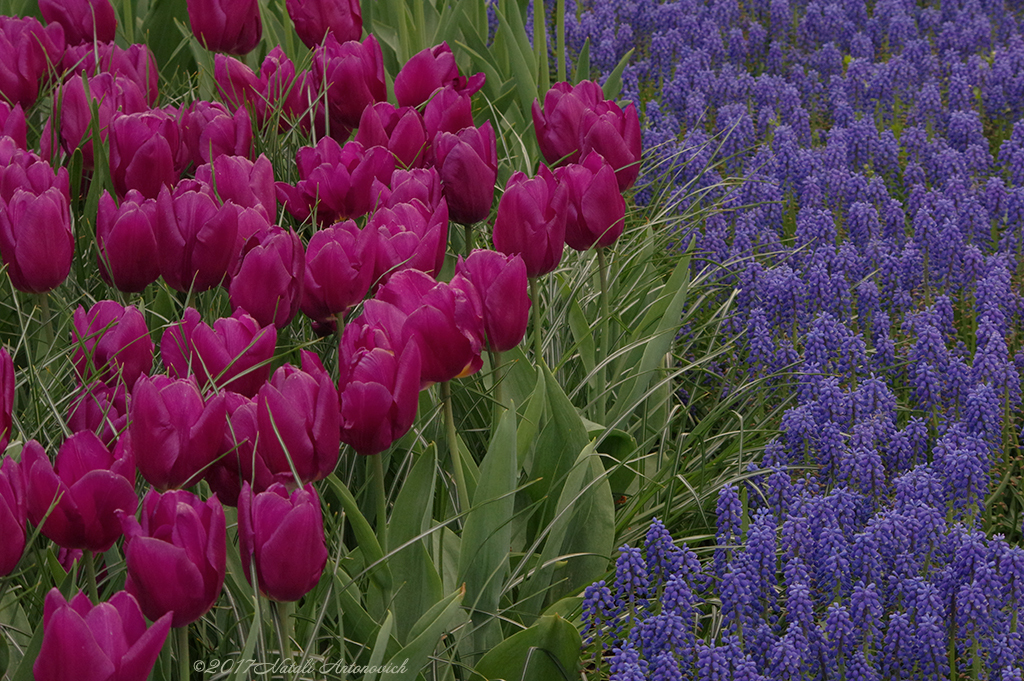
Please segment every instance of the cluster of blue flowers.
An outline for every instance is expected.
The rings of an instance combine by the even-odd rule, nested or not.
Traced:
[[[847,679],[1022,678],[1024,640],[1017,628],[1024,603],[1024,551],[994,531],[1021,537],[993,490],[1019,452],[1021,395],[1024,240],[1024,13],[1004,0],[810,0],[581,0],[566,31],[574,50],[589,39],[594,67],[606,73],[632,48],[635,56],[623,75],[624,95],[643,104],[646,147],[657,150],[638,184],[640,203],[668,187],[682,208],[716,198],[724,208],[693,228],[698,250],[723,266],[722,282],[739,288],[731,330],[746,339],[742,358],[751,376],[773,379],[779,396],[797,394],[745,489],[724,488],[718,507],[718,550],[702,574],[684,550],[670,549],[662,526],[653,525],[644,552],[624,547],[613,585],[596,585],[587,592],[586,621],[594,646],[611,652],[612,679]]]

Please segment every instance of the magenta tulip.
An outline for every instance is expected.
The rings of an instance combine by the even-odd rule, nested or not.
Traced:
[[[442,181],[451,219],[462,224],[471,224],[485,220],[489,216],[493,204],[497,167],[496,137],[489,121],[479,128],[468,127],[455,134],[442,132],[434,140],[435,165],[438,169]]]
[[[302,130],[309,130],[311,119],[307,112],[316,98],[310,80],[308,71],[298,73],[293,62],[286,56],[280,46],[276,46],[264,59],[258,76],[247,66],[236,59],[220,55],[215,56],[215,78],[221,98],[233,109],[245,108],[253,113],[257,127],[264,128],[272,118],[278,121],[279,131],[288,131],[292,124],[299,123]]]
[[[58,23],[63,27],[65,39],[68,45],[77,45],[88,42],[99,42],[106,43],[114,40],[117,24],[115,11],[109,0],[39,0],[39,11],[48,23]]]
[[[22,471],[24,475],[28,516],[34,525],[39,526],[41,533],[62,547],[100,552],[108,550],[122,534],[119,513],[134,514],[138,503],[134,490],[135,466],[130,456],[116,457],[93,432],[83,431],[64,440],[52,465],[41,445],[33,439],[27,442],[22,452]]]
[[[331,34],[340,43],[359,40],[362,34],[362,18],[359,0],[286,0],[286,9],[292,20],[299,38],[308,48],[312,49],[321,44],[326,35]]]
[[[238,54],[247,54],[255,48],[262,36],[262,25],[258,0],[187,0],[187,6],[191,28],[200,43],[210,50]]]
[[[565,240],[570,247],[578,251],[585,251],[592,247],[604,248],[613,244],[621,235],[624,229],[625,201],[619,189],[614,171],[604,158],[592,151],[579,163],[569,164],[559,169],[559,181],[567,187],[568,197]]]
[[[206,479],[211,488],[225,505],[237,507],[242,482],[247,482],[257,494],[276,482],[288,482],[292,477],[274,476],[255,448],[258,433],[256,400],[225,390],[224,395],[227,412],[228,425],[215,461],[207,473]]]
[[[465,259],[460,257],[456,266],[456,274],[451,283],[452,287],[461,291],[470,299],[478,295],[483,320],[485,343],[488,350],[496,352],[504,352],[512,349],[522,341],[528,325],[531,301],[528,296],[528,281],[525,264],[519,255],[508,256],[494,251],[476,249]]]
[[[13,411],[15,392],[15,370],[12,359],[6,348],[0,347],[0,453],[5,450],[10,440],[13,429]]]
[[[354,140],[366,147],[381,146],[386,148],[395,156],[396,165],[407,168],[422,166],[427,147],[427,139],[422,117],[418,111],[410,107],[396,108],[388,102],[381,102],[365,108]]]
[[[15,104],[13,107],[0,100],[0,136],[5,136],[11,138],[20,149],[27,149],[27,122],[23,109],[20,104]]]
[[[238,309],[232,317],[216,319],[212,328],[203,322],[198,312],[191,307],[186,309],[181,322],[167,327],[161,341],[161,358],[173,378],[185,378],[191,374],[202,388],[212,384],[219,389],[237,392],[252,398],[270,375],[270,362],[274,353],[277,336],[275,328],[271,325],[261,327],[255,319]]]
[[[302,288],[305,276],[305,253],[300,239],[294,231],[273,227],[269,231],[250,239],[242,256],[240,268],[231,281],[229,289],[230,300],[233,308],[246,310],[262,326],[273,325],[280,329],[286,327],[297,312],[302,298]]]
[[[474,121],[472,115],[472,102],[468,92],[458,90],[450,85],[436,91],[425,106],[423,117],[429,140],[434,140],[441,132],[456,133],[465,128],[474,126]]]
[[[361,455],[372,455],[386,450],[393,442],[406,434],[411,427],[416,415],[420,385],[421,363],[419,346],[414,342],[401,345],[399,337],[393,341],[382,327],[366,324],[363,316],[345,327],[339,349],[339,386],[341,409],[341,439]]]
[[[87,431],[95,433],[107,448],[112,448],[117,444],[119,435],[126,430],[128,413],[127,404],[127,390],[122,382],[110,387],[99,380],[81,387],[78,393],[73,399],[68,411],[67,425],[72,433]]]
[[[273,221],[276,216],[277,205],[273,169],[269,160],[262,153],[255,162],[238,155],[220,155],[213,162],[198,166],[195,175],[196,179],[210,186],[221,202],[230,201],[243,208],[256,208],[262,210],[268,221]]]
[[[112,116],[109,124],[110,170],[114,187],[119,196],[124,197],[129,189],[137,189],[145,198],[156,198],[162,187],[174,186],[179,177],[177,165],[180,152],[180,135],[177,120],[162,110],[151,110],[143,113],[128,114],[116,113]]]
[[[510,177],[499,203],[493,234],[493,243],[497,250],[508,255],[519,254],[523,257],[529,278],[552,272],[560,262],[564,248],[568,192],[565,186],[560,183],[546,166],[541,166],[537,176],[529,178],[521,172],[516,172]]]
[[[119,207],[106,191],[100,196],[97,223],[97,263],[101,276],[107,283],[124,292],[139,293],[160,277],[159,258],[156,236],[157,222],[157,206],[154,199],[145,199],[137,190],[130,190]]]
[[[36,102],[41,86],[49,82],[51,73],[58,73],[66,42],[63,29],[60,24],[52,23],[44,27],[35,17],[18,17],[0,16],[0,97],[12,104],[19,104],[26,109]]]
[[[155,57],[145,44],[133,44],[123,49],[112,42],[102,43],[90,42],[66,49],[63,59],[63,67],[69,78],[79,77],[83,73],[90,77],[102,73],[109,73],[116,76],[126,77],[133,81],[145,95],[149,106],[155,105],[158,97],[158,68]]]
[[[3,456],[0,466],[0,536],[4,536],[4,541],[0,543],[0,577],[10,574],[17,566],[22,556],[26,541],[26,527],[27,517],[22,476],[20,466],[12,459]]]
[[[484,73],[478,73],[468,79],[460,77],[454,56],[446,41],[439,45],[423,50],[409,59],[396,76],[394,85],[396,98],[400,106],[418,107],[429,100],[431,96],[437,89],[451,86],[456,90],[471,96],[481,89],[485,81]]]
[[[221,441],[226,423],[225,408],[222,396],[217,395],[205,401],[194,377],[176,380],[164,375],[140,378],[132,392],[128,433],[138,468],[147,481],[161,491],[195,485],[213,461]]]
[[[364,109],[376,102],[386,101],[387,97],[381,48],[374,36],[369,34],[361,43],[355,40],[341,41],[329,33],[322,45],[317,46],[314,50],[312,66],[313,83],[326,83],[327,105],[332,127],[337,122],[342,127],[352,128],[358,125]],[[335,139],[345,139],[337,131],[332,128],[331,133]]]
[[[94,605],[84,593],[78,593],[69,603],[55,586],[45,598],[43,621],[44,633],[39,654],[32,667],[35,681],[64,681],[72,677],[84,681],[147,681],[170,630],[172,618],[169,613],[158,619],[148,628],[138,601],[124,590],[115,594],[108,601]]]
[[[257,397],[258,436],[257,451],[273,474],[289,480],[291,484],[304,484],[324,478],[333,471],[339,458],[340,442],[340,423],[338,394],[329,376],[317,357],[308,351],[302,351],[302,369],[296,368],[289,364],[282,366],[260,390]]]
[[[219,207],[212,195],[204,191],[176,190],[174,196],[165,188],[157,198],[157,242],[159,249],[160,271],[168,285],[179,291],[204,291],[220,284],[237,261],[238,207],[229,202]]]
[[[232,115],[223,104],[216,102],[195,101],[180,111],[180,127],[184,156],[194,167],[198,167],[223,155],[247,157],[252,153],[252,125],[248,112],[244,109],[239,109]]]
[[[14,287],[24,292],[44,293],[54,289],[66,279],[70,271],[74,248],[74,239],[71,229],[70,207],[67,195],[55,186],[38,193],[16,188],[5,210],[0,210],[0,252]]]
[[[290,492],[283,484],[275,483],[264,492],[254,493],[248,483],[244,481],[239,499],[238,510],[239,548],[244,571],[249,583],[253,582],[252,571],[254,567],[260,591],[269,598],[281,602],[297,601],[316,586],[320,579],[328,557],[325,541],[322,513],[319,498],[314,487],[309,484]]]
[[[447,204],[443,201],[435,208],[431,208],[414,199],[411,203],[403,203],[388,207],[379,208],[370,219],[364,229],[372,229],[378,232],[378,245],[374,279],[379,285],[385,282],[396,272],[409,269],[419,270],[433,276],[440,272],[447,244],[448,218]]]
[[[85,383],[95,380],[100,380],[110,385],[122,381],[130,391],[141,375],[148,374],[152,366],[154,345],[142,314],[135,306],[125,307],[114,301],[106,300],[95,303],[87,312],[80,306],[75,310],[72,334],[72,343],[75,348],[73,362],[80,380]]]
[[[19,148],[15,140],[9,137],[0,137],[0,199],[9,206],[17,190],[21,189],[38,196],[48,189],[56,188],[70,206],[70,181],[67,169],[59,166],[56,171],[36,154]]]
[[[392,175],[390,188],[381,186],[374,190],[379,194],[380,205],[392,208],[402,203],[411,203],[416,200],[433,211],[442,210],[441,205],[445,204],[447,210],[447,203],[444,198],[440,176],[434,167],[427,168],[397,169]]]
[[[226,566],[226,525],[223,507],[215,496],[204,502],[188,491],[172,491],[161,494],[151,489],[143,500],[140,521],[131,516],[121,517],[126,537],[125,558],[127,567],[126,590],[138,600],[142,611],[149,619],[156,620],[172,612],[172,627],[182,627],[198,619],[211,608],[219,595],[224,581]]]
[[[301,306],[302,311],[313,320],[326,323],[337,315],[346,313],[353,306],[361,302],[368,292],[373,281],[378,235],[378,231],[371,229],[360,230],[351,220],[332,225],[315,233],[310,240],[306,250],[305,281]]]

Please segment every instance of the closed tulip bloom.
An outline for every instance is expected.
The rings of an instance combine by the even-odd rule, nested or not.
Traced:
[[[359,229],[352,220],[332,225],[315,233],[310,240],[306,250],[305,281],[301,306],[302,311],[313,320],[327,322],[336,315],[344,313],[364,299],[372,284],[378,237],[378,232],[373,229]]]
[[[62,681],[71,677],[88,681],[144,681],[149,677],[170,630],[172,619],[170,614],[161,617],[148,628],[137,600],[125,591],[117,592],[106,602],[93,605],[86,593],[79,592],[69,603],[55,586],[48,592],[44,604],[43,626],[44,632],[40,650],[33,667],[34,678],[38,681]]]
[[[128,416],[127,401],[127,390],[122,382],[111,387],[100,381],[95,381],[80,388],[70,405],[67,417],[67,426],[72,433],[87,431],[97,434],[103,444],[109,448],[113,447],[118,441],[118,436],[126,429]]]
[[[111,176],[116,192],[123,197],[129,189],[137,189],[145,198],[156,198],[162,187],[175,185],[179,177],[177,166],[180,148],[180,136],[177,121],[162,110],[152,110],[143,113],[127,114],[114,113],[109,126],[110,166]]]
[[[381,187],[380,192],[381,205],[392,208],[401,203],[411,203],[416,199],[423,205],[433,210],[439,210],[442,203],[447,204],[444,198],[439,172],[433,167],[426,168],[396,169],[391,178],[390,187]]]
[[[11,138],[20,149],[27,149],[27,121],[23,110],[20,104],[16,104],[12,106],[0,100],[0,136],[5,136]]]
[[[493,234],[494,245],[497,250],[508,255],[520,254],[526,264],[528,277],[535,277],[553,271],[560,262],[564,248],[567,204],[567,190],[545,166],[541,167],[536,177],[530,179],[521,172],[514,173],[508,182],[499,203]]]
[[[100,73],[109,73],[113,75],[128,78],[134,82],[144,94],[149,105],[155,105],[158,97],[158,68],[155,57],[146,44],[134,44],[122,49],[113,42],[97,43],[90,41],[77,46],[68,47],[63,56],[63,65],[69,79],[84,74],[91,77]]]
[[[320,579],[328,557],[325,541],[322,514],[319,498],[314,487],[309,484],[290,492],[283,484],[275,483],[263,492],[255,493],[246,481],[242,486],[238,508],[239,547],[243,568],[249,583],[254,582],[251,572],[254,567],[260,591],[270,599],[281,602],[297,601],[316,586]]]
[[[333,471],[338,461],[340,448],[340,421],[338,395],[334,384],[316,356],[307,351],[302,351],[302,369],[286,364],[274,372],[270,381],[261,388],[257,396],[258,436],[257,448],[259,454],[273,474],[289,480],[291,484],[304,484],[324,478]]]
[[[360,217],[370,211],[377,202],[373,190],[376,181],[387,185],[394,171],[395,161],[390,151],[383,147],[364,148],[358,142],[352,141],[343,146],[326,136],[314,147],[301,147],[296,155],[300,181],[294,186],[281,182],[277,183],[278,198],[297,220],[304,221],[315,213],[317,224],[324,225],[343,219]]]
[[[275,482],[288,482],[291,478],[275,478],[255,448],[258,433],[256,400],[225,390],[224,395],[227,412],[228,425],[215,461],[208,471],[205,479],[221,501],[228,506],[237,506],[242,482],[247,482],[256,493],[261,492]]]
[[[4,451],[10,439],[13,428],[13,420],[12,416],[15,392],[15,370],[12,359],[6,348],[0,347],[0,452]]]
[[[602,248],[612,245],[621,235],[624,228],[625,202],[618,185],[614,171],[604,158],[592,150],[581,163],[566,165],[559,169],[559,179],[568,189],[568,211],[566,221],[566,244],[578,251],[585,251],[594,246]]]
[[[148,374],[152,367],[154,345],[143,316],[135,306],[123,306],[113,300],[98,301],[87,312],[81,305],[75,310],[72,334],[72,343],[75,348],[73,360],[76,371],[81,381],[101,380],[109,384],[124,382],[130,391],[138,378],[142,375]]]
[[[298,311],[305,275],[305,254],[301,241],[295,232],[275,227],[250,240],[242,257],[240,268],[231,281],[229,292],[232,308],[242,309],[253,316],[260,325],[275,325],[278,329],[286,327]]]
[[[137,83],[129,78],[108,73],[102,73],[88,78],[88,96],[82,77],[70,78],[61,86],[59,97],[55,98],[53,113],[55,120],[59,110],[61,150],[69,156],[78,148],[82,149],[84,165],[90,168],[94,165],[92,138],[93,126],[92,106],[96,105],[99,116],[98,124],[101,141],[107,139],[110,119],[116,113],[139,113],[147,111],[149,107],[144,94]],[[41,140],[45,157],[49,147],[50,129],[44,129]]]
[[[197,483],[213,460],[222,439],[226,421],[224,399],[219,395],[205,401],[194,378],[178,379],[158,375],[140,379],[132,392],[129,427],[132,448],[139,470],[147,481],[160,491],[186,487]]]
[[[192,374],[200,386],[214,385],[219,389],[233,391],[252,398],[270,376],[270,361],[275,350],[277,336],[276,329],[271,325],[261,326],[254,318],[239,309],[229,318],[218,318],[211,327],[203,322],[199,313],[191,307],[186,309],[181,322],[167,327],[161,341],[161,358],[173,378],[185,378]]]
[[[372,455],[386,450],[392,443],[406,434],[411,427],[417,411],[421,369],[420,351],[417,343],[399,344],[400,338],[391,339],[383,328],[365,323],[365,318],[361,317],[345,328],[339,348],[339,387],[341,407],[341,439],[361,455]]]
[[[380,303],[393,305],[405,316],[402,332],[419,344],[421,359],[421,387],[470,375],[482,367],[481,351],[484,331],[478,305],[464,291],[439,281],[418,270],[403,270],[393,276],[377,294],[376,301],[368,301],[364,314],[367,320],[372,323],[379,313],[375,306]]]
[[[126,591],[137,599],[144,614],[152,621],[172,612],[172,627],[182,627],[196,620],[209,610],[218,598],[224,581],[226,565],[226,525],[223,507],[215,496],[204,502],[188,491],[172,491],[161,494],[151,489],[143,500],[139,521],[131,516],[121,516],[125,533]]]
[[[460,76],[453,54],[446,41],[439,45],[423,50],[410,58],[395,77],[395,96],[400,106],[418,107],[429,100],[434,91],[447,86],[451,86],[458,91],[464,91],[470,96],[480,90],[486,78],[483,73],[479,73],[468,79]]]
[[[277,205],[273,169],[269,160],[262,153],[255,162],[239,155],[223,155],[216,157],[212,163],[207,163],[198,167],[195,174],[196,179],[210,186],[222,202],[230,201],[243,208],[256,208],[262,210],[268,220],[273,221],[277,213]]]
[[[387,148],[395,157],[397,165],[408,168],[422,165],[427,147],[426,133],[421,115],[416,109],[409,107],[396,108],[388,102],[380,102],[364,109],[354,140],[366,147],[381,146]]]
[[[236,240],[238,233],[239,208],[230,202],[220,206],[208,192],[187,190],[172,194],[165,188],[157,198],[157,238],[161,274],[169,286],[180,291],[204,291],[220,284],[237,261]]]
[[[18,147],[14,139],[7,137],[0,137],[0,199],[9,206],[16,191],[22,189],[34,195],[40,195],[47,189],[56,188],[70,206],[70,179],[66,168],[58,167],[56,171],[49,164],[33,152],[24,150]]]
[[[253,113],[257,127],[264,128],[273,117],[277,120],[279,130],[284,132],[297,122],[307,131],[311,122],[306,114],[316,96],[311,85],[308,71],[297,72],[295,65],[286,55],[280,46],[276,46],[263,61],[258,77],[248,66],[236,59],[222,55],[216,55],[214,73],[220,96],[233,110],[244,108]]]
[[[192,31],[201,43],[209,50],[241,55],[246,54],[254,49],[262,37],[262,26],[258,2],[254,0],[187,0],[187,7]]]
[[[332,34],[339,43],[359,40],[362,34],[362,21],[360,0],[286,0],[286,8],[300,39],[308,48],[312,49],[321,44],[327,34]]]
[[[447,204],[443,201],[435,208],[430,208],[415,198],[413,201],[379,208],[370,219],[364,229],[375,229],[378,233],[378,244],[374,280],[380,285],[397,272],[408,269],[419,270],[433,276],[440,272],[447,244],[448,222]]]
[[[451,218],[461,224],[471,224],[485,220],[489,215],[493,204],[497,167],[496,137],[489,121],[479,128],[468,127],[455,134],[442,132],[434,140],[435,165],[440,174]]]
[[[26,528],[27,514],[25,503],[22,474],[19,465],[12,459],[3,456],[0,466],[0,536],[4,536],[4,541],[0,543],[0,578],[9,574],[17,567],[23,553],[26,541]]]
[[[341,41],[329,33],[323,45],[314,49],[312,69],[314,83],[327,83],[327,105],[332,125],[337,122],[350,128],[358,126],[363,110],[376,102],[386,101],[387,97],[381,48],[374,36],[369,34],[361,43],[355,40]]]
[[[39,0],[39,9],[44,19],[49,23],[58,23],[63,27],[65,39],[68,45],[77,45],[87,42],[109,42],[114,41],[117,23],[115,11],[109,0]]]
[[[53,465],[40,444],[32,439],[26,444],[22,454],[22,470],[25,481],[28,515],[33,524],[39,526],[41,533],[63,548],[90,550],[100,552],[108,550],[122,534],[118,513],[134,514],[138,503],[134,490],[135,468],[130,456],[116,457],[93,432],[82,431],[64,441]]]
[[[639,174],[642,149],[640,127],[635,104],[631,102],[624,111],[613,102],[609,102],[608,107],[601,111],[591,111],[586,113],[582,124],[581,153],[584,157],[593,151],[601,155],[614,169],[620,191],[624,191],[633,186]]]
[[[180,127],[183,150],[183,155],[194,167],[198,167],[223,155],[247,157],[252,153],[252,124],[247,110],[238,108],[232,115],[223,104],[216,102],[195,101],[180,111]]]
[[[456,133],[462,129],[474,126],[470,94],[463,90],[458,90],[450,85],[435,91],[425,107],[423,117],[428,139],[433,140],[442,132]]]
[[[266,104],[262,99],[260,92],[261,86],[259,79],[251,68],[238,59],[224,55],[219,54],[214,57],[214,77],[220,98],[233,110],[244,109],[255,111]]]
[[[0,16],[0,96],[11,104],[19,104],[26,109],[37,101],[41,85],[48,83],[51,71],[57,70],[66,44],[63,28],[58,23],[52,23],[44,27],[35,17],[18,17]]]
[[[476,249],[466,258],[459,258],[451,286],[464,292],[468,299],[478,295],[483,320],[485,344],[489,351],[504,352],[513,349],[523,340],[528,324],[531,301],[528,296],[528,281],[525,264],[519,255],[508,256],[495,251]]]
[[[124,292],[139,293],[160,277],[159,258],[156,236],[157,222],[157,206],[154,199],[145,199],[137,190],[130,190],[119,207],[107,191],[100,196],[97,221],[97,263],[101,276],[107,283]]]
[[[66,279],[70,271],[74,248],[74,239],[71,229],[69,199],[56,186],[39,193],[16,189],[5,210],[0,210],[0,252],[14,287],[24,292],[44,293],[54,289]]]

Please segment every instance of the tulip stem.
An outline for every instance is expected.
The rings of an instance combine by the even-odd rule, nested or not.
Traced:
[[[345,312],[340,312],[335,315],[336,327],[336,334],[340,342],[341,337],[345,326]]]
[[[604,248],[596,247],[600,281],[600,303],[601,309],[598,332],[599,336],[596,363],[596,421],[604,426],[606,411],[605,393],[606,389],[606,369],[603,365],[608,355],[609,349],[609,336],[608,321],[610,316],[608,284],[608,266]]]
[[[542,311],[540,301],[540,293],[539,280],[536,276],[529,279],[530,285],[530,292],[532,300],[531,309],[533,320],[533,338],[534,346],[535,362],[539,367],[542,357]]]
[[[45,341],[48,349],[52,347],[54,339],[54,334],[47,293],[37,294],[37,299],[39,304],[41,320],[43,328]]]
[[[445,419],[450,456],[454,470],[459,513],[469,510],[469,499],[468,490],[462,465],[456,430],[452,405],[450,382],[443,382],[440,387],[441,395],[444,405]]]
[[[369,457],[371,460],[370,464],[376,502],[376,519],[378,539],[385,550],[387,546],[386,535],[387,531],[386,518],[387,499],[386,495],[382,457],[382,452]]]
[[[83,561],[86,573],[87,586],[90,597],[94,604],[98,604],[100,602],[99,598],[94,555],[93,551],[87,549],[83,551]]]
[[[499,373],[499,368],[501,364],[501,353],[497,351],[490,351],[490,358],[492,370],[493,389],[495,406],[495,424],[505,408],[503,390],[503,377]]]
[[[468,258],[471,253],[474,246],[473,225],[471,224],[464,225],[465,243],[464,245],[465,255]]]
[[[277,632],[280,644],[280,650],[283,662],[286,664],[290,662],[292,658],[291,641],[291,633],[292,629],[291,622],[292,617],[293,603],[272,601],[272,605],[277,624]]]
[[[191,670],[189,650],[188,624],[176,629],[178,656],[178,661],[179,677],[180,681],[189,681],[191,674]]]

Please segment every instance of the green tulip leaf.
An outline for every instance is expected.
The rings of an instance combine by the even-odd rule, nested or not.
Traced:
[[[472,677],[473,681],[494,681],[501,679],[508,681],[567,681],[579,678],[578,665],[582,640],[575,626],[558,615],[541,617],[533,626],[508,638],[485,655],[478,664]]]

